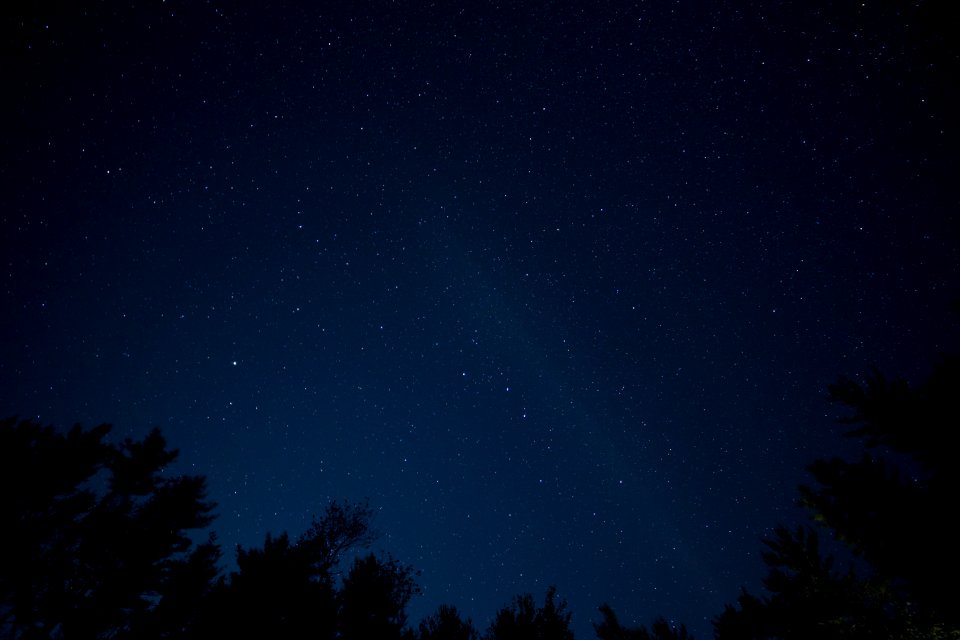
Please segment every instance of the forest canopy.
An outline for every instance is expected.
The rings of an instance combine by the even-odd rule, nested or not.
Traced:
[[[188,638],[244,636],[431,640],[514,639],[572,640],[571,613],[555,586],[548,589],[541,604],[532,594],[519,595],[494,614],[492,623],[482,633],[450,603],[415,624],[407,618],[407,605],[419,592],[416,569],[389,555],[371,554],[373,509],[366,503],[331,502],[301,535],[267,535],[261,547],[236,549],[236,569],[225,575],[220,568],[222,553],[214,533],[198,544],[215,518],[203,475],[168,475],[166,471],[178,454],[155,428],[142,440],[109,441],[110,425],[62,430],[30,420],[0,420],[0,474],[6,544],[0,545],[0,638]],[[763,544],[768,571],[762,596],[744,591],[714,619],[714,636],[721,640],[748,638],[960,638],[956,582],[960,561],[951,523],[960,477],[949,447],[957,422],[956,398],[960,397],[960,357],[944,357],[923,384],[915,387],[873,371],[862,383],[843,379],[830,388],[830,398],[851,412],[842,422],[846,435],[863,443],[861,458],[816,460],[808,467],[814,483],[799,488],[799,500],[811,513],[810,523],[794,527],[779,526]],[[600,640],[690,639],[686,628],[659,618],[648,627],[624,627],[610,606],[601,603],[594,631]],[[822,537],[829,536],[845,553],[839,558],[825,552]]]

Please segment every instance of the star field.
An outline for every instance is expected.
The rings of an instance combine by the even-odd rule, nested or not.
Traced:
[[[15,7],[4,19],[0,232],[3,266],[0,294],[0,411],[60,425],[113,423],[116,436],[140,437],[158,424],[188,470],[208,476],[226,567],[235,544],[258,545],[268,531],[300,533],[330,499],[371,499],[384,548],[422,571],[412,621],[450,602],[483,626],[513,595],[557,586],[572,608],[578,637],[591,637],[598,604],[609,602],[625,622],[647,623],[660,613],[709,638],[711,617],[762,577],[760,536],[799,517],[794,490],[812,459],[842,451],[824,389],[841,374],[856,376],[875,364],[888,373],[916,377],[957,340],[947,309],[958,292],[955,166],[958,57],[934,4],[726,2],[450,4],[185,3],[168,1]]]

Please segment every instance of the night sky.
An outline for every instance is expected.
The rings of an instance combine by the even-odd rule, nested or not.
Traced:
[[[482,629],[513,595],[531,591],[539,601],[551,583],[570,602],[578,636],[589,639],[598,604],[609,602],[625,623],[648,624],[658,613],[710,638],[710,619],[745,586],[760,590],[762,535],[801,516],[794,504],[807,462],[845,449],[825,389],[841,375],[859,376],[872,366],[916,381],[958,339],[949,304],[958,297],[958,48],[939,5],[926,2],[538,2],[520,3],[152,2],[25,3],[4,9],[0,74],[0,412],[62,425],[113,423],[113,436],[142,438],[156,424],[181,455],[175,471],[206,474],[228,569],[235,544],[260,545],[266,532],[299,534],[331,499],[371,500],[383,549],[420,569],[423,592],[409,608],[414,623],[444,602],[455,604]]]

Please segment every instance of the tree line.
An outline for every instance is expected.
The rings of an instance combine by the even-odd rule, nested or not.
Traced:
[[[0,639],[109,638],[138,640],[251,637],[363,640],[573,640],[567,604],[552,586],[540,602],[530,594],[519,595],[497,612],[488,628],[480,631],[452,605],[445,605],[415,625],[406,616],[407,603],[418,593],[416,569],[390,556],[368,552],[376,537],[368,503],[332,502],[299,537],[267,535],[261,547],[237,549],[236,569],[225,576],[218,567],[221,554],[215,535],[197,543],[192,536],[212,524],[214,504],[208,500],[204,476],[163,474],[177,456],[156,428],[142,440],[107,441],[110,425],[61,431],[31,420],[0,419],[0,497],[3,501],[3,542],[0,546]],[[863,442],[862,457],[853,461],[836,458],[816,461],[808,467],[815,484],[800,487],[799,500],[811,513],[811,523],[794,528],[779,527],[763,543],[767,574],[762,595],[743,592],[712,621],[717,640],[781,638],[960,638],[958,537],[953,522],[960,477],[950,442],[959,425],[960,357],[944,357],[923,384],[915,387],[873,371],[862,384],[845,379],[830,387],[831,399],[849,408],[845,434]],[[686,629],[659,618],[648,627],[625,627],[605,603],[593,628],[598,640],[683,640],[691,638]],[[848,552],[842,561],[822,550],[820,539],[826,533]]]

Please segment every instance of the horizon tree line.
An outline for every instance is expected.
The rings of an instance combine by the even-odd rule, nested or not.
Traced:
[[[198,544],[190,535],[214,521],[204,475],[165,476],[162,472],[178,456],[155,427],[144,439],[108,443],[109,425],[61,431],[32,420],[0,419],[0,497],[5,505],[0,550],[0,639],[97,638],[142,639],[232,637],[415,640],[573,640],[568,606],[551,586],[540,604],[529,594],[518,595],[496,613],[490,626],[481,632],[450,603],[413,625],[407,617],[406,606],[419,591],[416,569],[386,554],[368,552],[376,538],[369,503],[331,502],[300,536],[267,534],[262,547],[236,548],[236,569],[224,575],[217,566],[222,554],[214,533]],[[811,512],[811,522],[792,528],[780,526],[763,543],[768,572],[762,596],[744,591],[712,621],[717,640],[781,638],[960,638],[957,578],[960,556],[952,523],[960,476],[949,442],[959,423],[960,356],[944,356],[924,383],[915,387],[872,371],[862,383],[843,379],[830,387],[830,399],[850,409],[845,435],[863,442],[862,458],[817,460],[808,467],[816,485],[799,487],[799,501]],[[648,627],[625,628],[609,606],[601,603],[594,631],[599,640],[688,640],[686,627],[658,618]],[[821,548],[820,535],[829,535],[849,552],[843,564]]]

